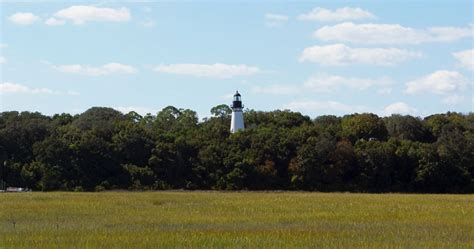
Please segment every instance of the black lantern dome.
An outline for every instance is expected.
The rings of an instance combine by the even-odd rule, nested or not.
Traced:
[[[237,90],[236,93],[233,98],[232,108],[236,108],[240,109],[244,106],[242,106],[241,96],[239,92]]]

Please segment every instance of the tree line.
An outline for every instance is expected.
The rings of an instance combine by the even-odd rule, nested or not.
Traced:
[[[231,110],[226,104],[211,108],[212,116],[200,121],[195,111],[168,106],[155,115],[149,114],[142,116],[135,112],[125,114],[110,108],[94,107],[79,115],[61,114],[46,116],[36,112],[20,112],[13,111],[0,113],[0,161],[3,165],[1,175],[8,186],[28,187],[35,190],[98,191],[110,189],[151,190],[174,189],[255,190],[298,190],[321,191],[381,192],[474,193],[474,114],[449,113],[432,115],[423,119],[410,116],[394,115],[384,118],[370,113],[352,114],[341,117],[329,115],[312,118],[296,112],[278,110],[269,112],[246,110],[244,114],[246,130],[233,134],[229,132]]]

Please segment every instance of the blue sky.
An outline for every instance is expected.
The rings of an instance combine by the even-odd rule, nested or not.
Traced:
[[[249,1],[202,2],[114,1],[79,2],[40,1],[36,3],[17,1],[1,1],[0,111],[15,110],[39,111],[48,115],[65,112],[80,113],[93,106],[109,106],[125,112],[135,110],[142,114],[149,112],[155,113],[167,105],[196,110],[201,118],[210,115],[209,111],[213,106],[224,103],[229,104],[235,90],[241,91],[244,105],[249,108],[259,110],[291,109],[313,117],[325,114],[341,115],[356,112],[373,112],[382,116],[397,113],[421,116],[449,111],[468,112],[473,111],[473,37],[474,33],[473,6],[472,1],[363,1],[357,2],[331,1],[303,2],[267,1],[256,3]]]

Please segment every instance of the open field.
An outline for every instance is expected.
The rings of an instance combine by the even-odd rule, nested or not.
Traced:
[[[346,194],[342,193],[262,192],[125,192],[79,193],[52,192],[41,193],[0,194],[0,248],[215,248],[403,248],[474,248],[474,195]]]

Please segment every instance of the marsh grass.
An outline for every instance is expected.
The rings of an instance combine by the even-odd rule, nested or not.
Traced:
[[[124,192],[78,193],[52,192],[54,193],[41,193],[0,194],[0,248],[470,248],[474,248],[474,195],[434,195],[314,193],[294,192]]]

